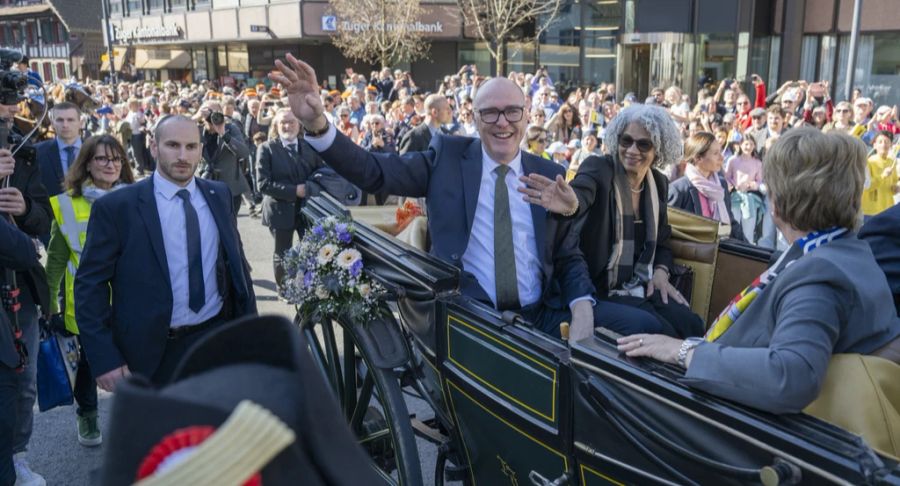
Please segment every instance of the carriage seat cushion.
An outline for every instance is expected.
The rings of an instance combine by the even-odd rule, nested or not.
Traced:
[[[862,436],[871,447],[883,453],[900,458],[900,365],[880,357],[855,354],[834,354],[831,359],[820,394],[803,412]]]

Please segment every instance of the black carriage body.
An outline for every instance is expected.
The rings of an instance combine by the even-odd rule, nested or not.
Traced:
[[[512,318],[458,294],[456,285],[458,269],[363,224],[357,223],[357,244],[373,274],[395,290],[400,323],[394,331],[409,343],[409,366],[451,440],[451,451],[464,463],[466,483],[475,485],[554,484],[900,484],[896,460],[873,452],[859,437],[807,415],[778,416],[754,410],[680,385],[681,369],[647,360],[632,360],[618,353],[612,341],[599,333],[570,347]],[[348,217],[346,210],[327,198],[315,198],[303,211],[313,220],[329,215]],[[759,261],[763,255],[747,255]],[[732,256],[741,249],[729,248]]]

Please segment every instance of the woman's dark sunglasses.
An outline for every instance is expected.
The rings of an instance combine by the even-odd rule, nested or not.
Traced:
[[[654,145],[652,141],[648,139],[642,139],[634,140],[631,136],[627,135],[621,135],[618,140],[619,144],[622,148],[627,150],[629,148],[633,145],[636,145],[637,149],[642,153],[646,153],[654,148]]]

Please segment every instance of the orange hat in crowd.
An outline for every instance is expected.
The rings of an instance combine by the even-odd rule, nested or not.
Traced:
[[[373,92],[377,91],[377,88],[373,86],[370,85],[366,87],[367,91],[371,91]]]
[[[270,91],[269,93],[273,96],[280,97],[281,95],[281,93],[279,89],[273,87]]]
[[[208,97],[211,98],[221,98],[222,95],[220,93],[213,91],[208,93]]]
[[[257,96],[257,91],[253,88],[246,88],[244,92],[244,95],[247,96]]]
[[[328,96],[329,95],[333,97],[342,95],[341,94],[340,91],[336,90],[332,90],[328,92]]]

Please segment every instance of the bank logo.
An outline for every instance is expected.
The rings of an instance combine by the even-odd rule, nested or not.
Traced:
[[[326,32],[333,32],[337,30],[337,20],[336,16],[332,15],[323,15],[322,18],[322,30]]]

